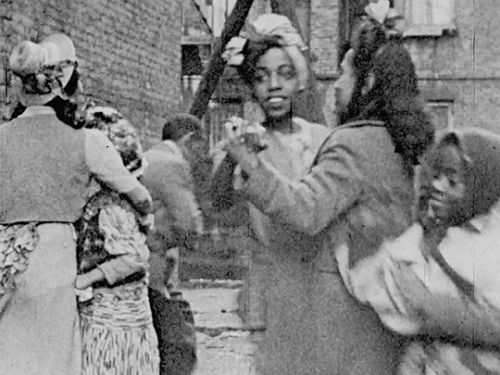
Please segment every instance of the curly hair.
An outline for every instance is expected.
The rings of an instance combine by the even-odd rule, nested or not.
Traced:
[[[353,51],[353,65],[356,77],[356,83],[351,101],[346,116],[344,120],[365,119],[378,119],[384,121],[395,146],[395,150],[402,156],[405,162],[409,167],[419,164],[419,158],[433,142],[435,129],[421,99],[415,68],[410,55],[398,38],[390,38],[379,23],[368,18],[363,18],[353,34],[351,40],[351,47]],[[362,90],[371,75],[373,79],[373,86],[365,95]]]

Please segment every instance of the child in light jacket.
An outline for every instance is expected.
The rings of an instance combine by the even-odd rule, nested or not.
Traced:
[[[433,150],[426,156],[420,205],[421,213],[419,220],[400,237],[384,244],[377,254],[358,263],[352,268],[347,267],[349,255],[347,247],[338,251],[337,256],[345,284],[353,296],[374,308],[385,325],[397,333],[414,336],[413,344],[409,346],[399,370],[401,374],[500,374],[500,215],[500,137],[474,128],[462,131],[450,131],[441,136]]]

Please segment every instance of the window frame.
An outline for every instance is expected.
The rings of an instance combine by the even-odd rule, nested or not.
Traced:
[[[456,128],[455,127],[453,115],[454,113],[453,107],[454,109],[454,100],[450,99],[429,99],[425,102],[429,112],[432,112],[432,108],[445,108],[447,112],[447,125],[443,128],[439,127],[439,130],[452,129]]]
[[[453,13],[450,17],[450,22],[442,24],[431,23],[423,24],[412,23],[411,10],[412,2],[417,1],[420,5],[424,1],[437,1],[435,0],[393,0],[391,4],[398,13],[405,17],[405,30],[402,37],[439,37],[445,35],[455,35],[457,31],[455,23],[456,11],[456,0],[446,0],[451,2],[450,6]],[[410,8],[408,11],[404,10],[409,3]]]

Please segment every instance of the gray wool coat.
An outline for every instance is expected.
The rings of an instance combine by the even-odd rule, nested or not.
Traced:
[[[270,245],[274,265],[267,292],[267,326],[260,352],[262,371],[267,375],[385,375],[394,373],[401,353],[405,346],[405,340],[391,333],[382,325],[374,311],[353,299],[343,284],[335,257],[335,249],[342,244],[349,246],[351,264],[364,257],[373,254],[384,239],[398,236],[410,225],[414,200],[413,179],[404,166],[401,156],[394,152],[394,146],[388,133],[381,122],[356,122],[336,128],[323,144],[308,175],[299,181],[288,180],[268,163],[261,159],[257,168],[250,172],[244,188],[250,202],[281,227],[280,239]]]

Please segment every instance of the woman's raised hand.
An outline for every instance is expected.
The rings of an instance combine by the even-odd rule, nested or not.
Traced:
[[[238,117],[231,117],[228,122],[225,123],[225,140],[224,149],[244,170],[249,171],[257,166],[258,160],[257,154],[268,146],[263,142],[262,137],[265,131],[261,125],[251,125],[246,121]]]

